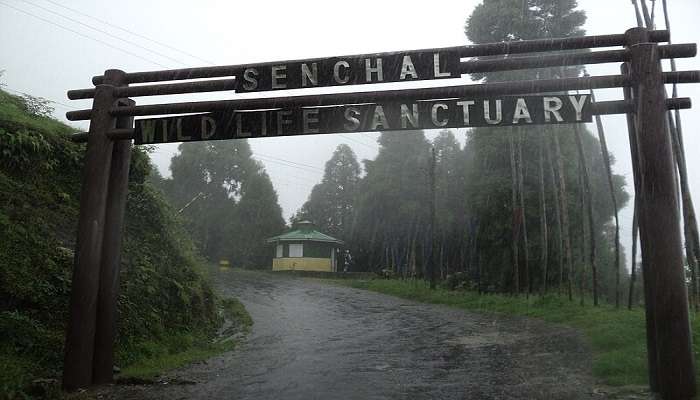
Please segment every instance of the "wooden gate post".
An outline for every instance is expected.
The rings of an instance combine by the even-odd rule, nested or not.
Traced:
[[[112,382],[113,377],[114,355],[114,342],[116,331],[116,320],[117,302],[119,287],[119,275],[121,259],[123,225],[128,191],[128,184],[131,149],[131,140],[117,140],[113,146],[112,158],[108,186],[108,196],[105,215],[105,228],[103,240],[97,309],[95,340],[95,347],[93,361],[93,383],[99,384]],[[133,117],[118,117],[116,123],[116,129],[133,128]],[[120,106],[132,106],[136,103],[131,99],[119,100]]]
[[[640,27],[627,31],[631,53],[631,72],[636,124],[636,140],[638,148],[638,185],[635,189],[639,196],[639,221],[642,256],[649,271],[651,297],[644,300],[652,302],[656,334],[656,351],[658,392],[663,400],[690,399],[696,394],[695,373],[689,322],[687,294],[685,279],[677,195],[671,141],[666,128],[667,123],[663,77],[657,43],[641,42]]]
[[[69,391],[92,384],[94,347],[99,279],[104,230],[105,212],[108,190],[108,181],[114,142],[107,136],[108,131],[115,128],[116,119],[108,112],[115,102],[114,91],[115,87],[109,80],[104,84],[98,85],[95,90],[86,152],[84,161],[80,201],[80,206],[68,324],[66,334],[63,376],[63,388]],[[113,70],[105,71],[105,76],[116,74]]]
[[[653,301],[648,300],[653,298],[650,272],[646,261],[642,258],[642,277],[644,298],[646,338],[648,366],[649,386],[652,393],[658,393],[656,331],[656,326],[654,315]],[[641,187],[639,180],[639,154],[637,140],[637,134],[635,117],[634,113],[627,112],[626,115],[632,165],[634,187],[637,189]],[[630,87],[624,87],[623,92],[625,101],[633,101],[632,95],[632,91]],[[626,76],[630,76],[630,70],[628,62],[621,65],[621,73]],[[636,192],[635,197],[636,203],[640,194]]]

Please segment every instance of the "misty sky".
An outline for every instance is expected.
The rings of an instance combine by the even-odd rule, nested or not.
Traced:
[[[0,80],[7,90],[23,92],[55,101],[56,117],[65,121],[64,113],[72,109],[90,107],[90,101],[68,101],[65,96],[66,90],[91,87],[91,77],[111,68],[133,71],[260,62],[451,46],[468,43],[463,32],[465,20],[480,0],[407,2],[366,0],[339,2],[307,0],[303,2],[279,1],[251,2],[219,1],[155,1],[121,0],[117,3],[97,0],[0,0],[0,70],[6,70]],[[372,159],[377,153],[376,133],[348,134],[251,139],[250,143],[256,158],[263,162],[277,191],[286,218],[296,211],[306,199],[313,185],[321,179],[324,164],[338,144],[345,143],[352,147],[359,159]],[[630,0],[579,0],[579,7],[589,15],[585,28],[588,35],[621,33],[636,24]],[[700,14],[700,3],[696,0],[669,0],[673,43],[700,42],[697,18]],[[689,177],[696,205],[700,200],[700,160],[696,157],[700,144],[700,110],[682,110]],[[629,191],[633,192],[626,124],[623,116],[605,116],[604,120],[609,146],[617,161],[613,171],[626,177]],[[235,95],[224,91],[204,94],[138,98],[138,104],[269,95],[259,94]],[[165,176],[169,175],[169,160],[177,150],[177,144],[159,145],[152,154],[152,159]],[[631,208],[627,207],[621,215],[623,245],[628,248],[631,241]],[[679,94],[692,98],[694,105],[700,108],[700,85],[680,85]],[[422,87],[458,83],[459,80],[380,85],[382,87]],[[621,89],[609,89],[596,92],[599,101],[622,99]],[[619,73],[619,65],[589,66],[592,75]],[[700,58],[678,60],[679,70],[700,69]],[[367,86],[315,89],[316,93],[337,91],[372,90]],[[657,9],[657,27],[664,28],[661,10]],[[457,137],[464,144],[464,130],[457,130]],[[84,131],[88,123],[70,123]],[[438,131],[426,131],[428,137],[433,137]]]

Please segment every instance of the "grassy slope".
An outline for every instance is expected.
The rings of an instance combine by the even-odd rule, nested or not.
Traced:
[[[584,334],[593,349],[593,374],[604,383],[615,386],[630,385],[644,385],[648,383],[646,361],[646,342],[643,309],[617,310],[613,306],[603,305],[595,308],[590,305],[580,306],[577,301],[571,302],[564,298],[555,296],[542,297],[533,295],[529,298],[498,295],[480,295],[474,292],[439,289],[431,291],[423,281],[377,280],[360,280],[336,281],[341,284],[422,302],[447,305],[472,311],[507,314],[540,318],[548,322],[559,323],[576,328]],[[698,345],[700,328],[700,319],[695,315],[691,315],[696,365],[700,359],[700,349]]]
[[[72,251],[78,210],[78,196],[84,147],[71,142],[68,137],[73,129],[53,119],[31,114],[22,99],[0,90],[0,239],[0,366],[0,398],[22,398],[27,394],[39,397],[56,395],[55,387],[28,388],[36,378],[60,378],[63,355],[63,341],[73,261]],[[211,344],[222,321],[217,300],[205,276],[206,270],[174,212],[155,189],[144,182],[150,169],[146,153],[136,150],[132,154],[129,197],[127,207],[119,302],[120,323],[116,353],[118,366],[131,375],[151,374],[231,348],[232,343]],[[234,319],[249,321],[243,311],[230,302],[225,302],[225,313],[240,315]]]

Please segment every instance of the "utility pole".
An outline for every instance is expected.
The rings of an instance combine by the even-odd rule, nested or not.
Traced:
[[[430,210],[429,239],[430,247],[429,258],[430,289],[434,289],[436,288],[435,243],[435,197],[436,188],[435,179],[436,156],[435,151],[435,147],[431,145],[431,155],[429,173],[430,196],[429,203]]]

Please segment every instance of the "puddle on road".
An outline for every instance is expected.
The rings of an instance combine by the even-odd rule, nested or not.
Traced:
[[[529,339],[531,335],[520,333],[494,332],[480,332],[473,335],[456,337],[445,340],[444,344],[455,345],[470,348],[476,348],[497,345],[509,345],[524,340]]]

